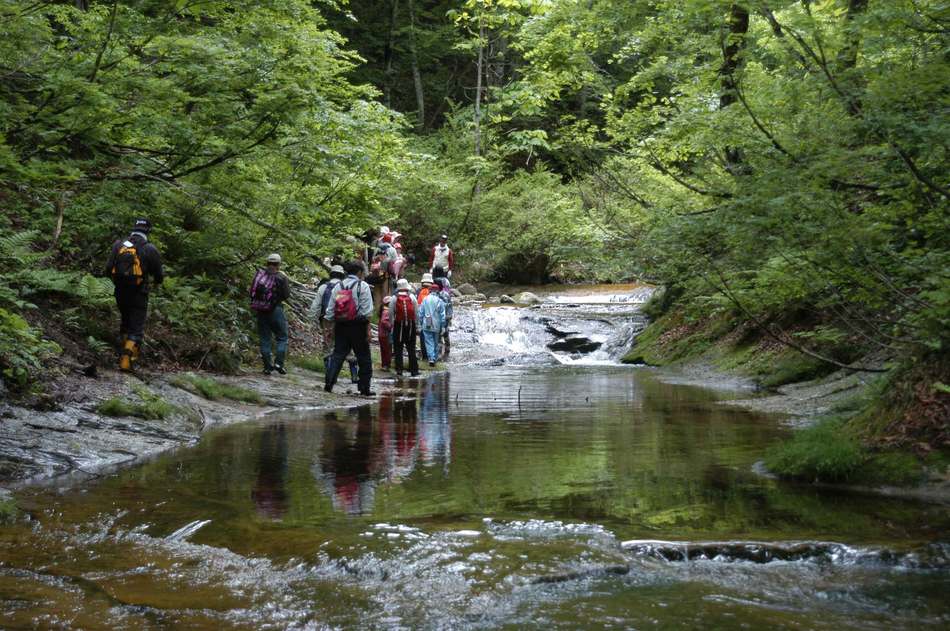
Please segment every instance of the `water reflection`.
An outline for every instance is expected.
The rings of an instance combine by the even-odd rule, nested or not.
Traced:
[[[371,408],[367,407],[345,413],[330,414],[322,424],[319,454],[311,470],[320,487],[331,499],[334,509],[350,515],[363,515],[372,512],[378,484],[394,484],[408,478],[418,467],[441,467],[444,476],[448,474],[451,457],[451,425],[449,419],[449,379],[446,375],[422,384],[418,393],[400,397],[391,392],[382,396],[375,414]]]
[[[288,505],[288,496],[285,488],[287,475],[288,450],[287,431],[284,423],[276,423],[264,429],[261,434],[256,479],[251,495],[258,513],[262,516],[279,521],[286,514]]]

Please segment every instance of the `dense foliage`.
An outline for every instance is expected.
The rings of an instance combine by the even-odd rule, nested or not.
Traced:
[[[233,352],[246,345],[247,323],[236,299],[252,264],[267,250],[281,250],[299,279],[318,273],[317,258],[347,250],[352,237],[381,222],[396,222],[418,256],[438,232],[450,231],[465,273],[517,281],[644,278],[667,286],[664,310],[674,309],[688,322],[716,321],[723,331],[750,329],[834,366],[859,365],[869,353],[910,363],[945,353],[950,340],[950,211],[948,9],[940,0],[643,0],[352,0],[348,2],[147,0],[31,2],[1,1],[1,48],[0,239],[19,238],[22,265],[0,260],[0,308],[25,312],[61,300],[80,323],[106,308],[108,288],[96,279],[106,246],[137,214],[150,214],[174,279],[155,307],[171,348],[180,350],[196,337]],[[78,338],[109,339],[102,325],[75,326]],[[201,347],[176,353],[178,359],[204,357]]]

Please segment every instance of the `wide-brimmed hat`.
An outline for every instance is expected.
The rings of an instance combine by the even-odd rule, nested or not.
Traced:
[[[276,253],[270,253],[266,258],[267,263],[272,263],[281,264],[282,260],[280,255]]]
[[[421,279],[421,284],[425,285],[428,284],[432,284],[433,282],[433,277],[431,273],[424,273]]]
[[[385,296],[382,301],[384,305],[386,305],[390,304],[392,300],[392,296]]]
[[[410,291],[410,285],[408,280],[404,278],[398,280],[396,286],[398,291]]]
[[[340,265],[333,265],[330,269],[330,273],[345,274],[345,272],[344,268]]]

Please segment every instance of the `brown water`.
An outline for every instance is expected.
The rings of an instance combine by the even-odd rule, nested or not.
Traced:
[[[749,471],[765,447],[786,433],[778,419],[715,404],[722,394],[694,387],[664,385],[647,370],[601,367],[462,367],[426,382],[407,382],[403,393],[361,410],[325,415],[285,415],[210,432],[199,445],[78,487],[35,489],[18,494],[32,518],[0,529],[0,625],[4,628],[606,628],[946,628],[950,623],[949,511],[943,507],[821,491],[762,479]]]

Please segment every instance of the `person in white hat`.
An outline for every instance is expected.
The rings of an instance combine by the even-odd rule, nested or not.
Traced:
[[[261,355],[263,363],[263,373],[269,375],[274,371],[286,375],[285,363],[288,341],[288,327],[282,304],[290,297],[289,280],[280,270],[282,261],[279,254],[273,253],[266,257],[266,267],[258,270],[252,282],[250,291],[251,309],[256,312]],[[272,363],[272,335],[275,339],[276,347]]]
[[[421,288],[417,296],[417,301],[420,306],[429,293],[431,287],[433,282],[433,277],[431,273],[424,273],[421,279]]]
[[[396,286],[396,294],[390,304],[390,315],[393,329],[392,333],[395,370],[398,376],[402,376],[404,368],[403,355],[404,349],[408,357],[410,374],[418,377],[419,371],[416,351],[417,329],[416,315],[417,307],[408,279],[398,279]]]

